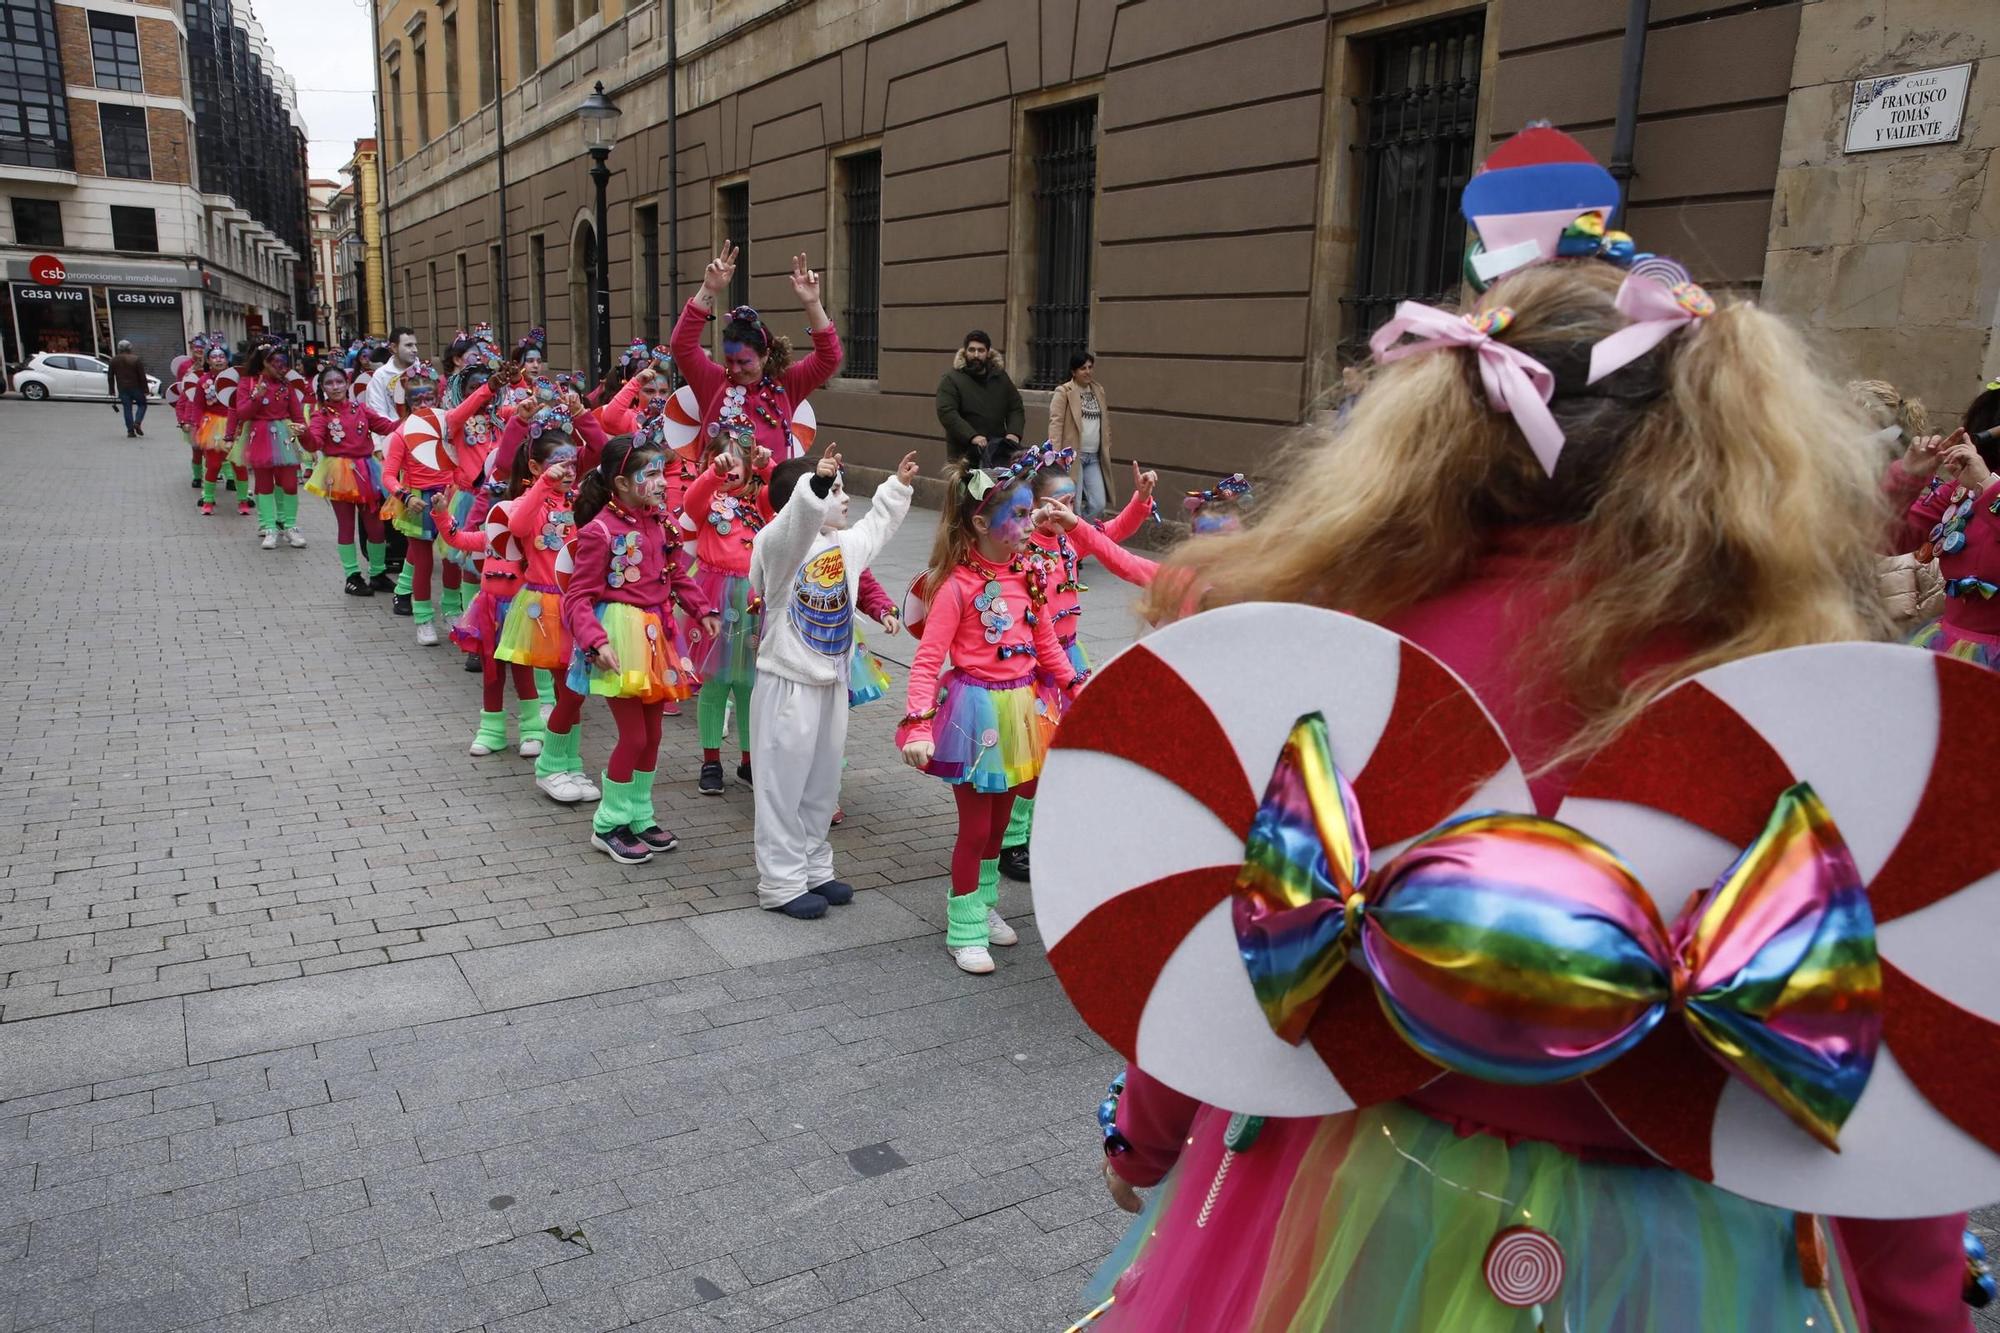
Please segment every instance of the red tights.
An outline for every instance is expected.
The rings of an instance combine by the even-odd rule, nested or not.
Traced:
[[[630,782],[635,769],[653,771],[656,767],[660,741],[664,701],[648,703],[635,698],[612,698],[607,701],[617,728],[617,738],[607,763],[606,774],[613,782]]]
[[[482,671],[483,683],[483,709],[488,713],[502,711],[505,703],[506,669],[510,667],[516,698],[524,702],[535,701],[538,697],[533,667],[517,663],[504,663],[487,654],[483,659]]]
[[[1030,781],[1004,793],[980,792],[967,783],[952,785],[958,813],[957,834],[951,857],[952,896],[960,896],[978,890],[981,863],[999,856],[1014,802],[1017,797],[1033,798],[1037,782]]]
[[[559,667],[552,672],[556,698],[546,722],[546,729],[551,732],[565,735],[575,727],[580,719],[584,696],[569,689],[566,683],[566,672]]]
[[[434,543],[413,538],[407,546],[407,559],[412,575],[411,594],[415,602],[429,602],[432,598],[432,576],[435,559]],[[442,568],[442,586],[447,589],[456,589],[462,585],[463,572],[457,564],[447,561]]]
[[[343,502],[334,502],[332,506],[336,520],[337,545],[354,545],[358,515],[360,525],[369,543],[376,545],[382,544],[384,539],[383,525],[376,508]]]
[[[204,461],[204,479],[210,482],[215,482],[221,478],[227,456],[226,452],[202,450]],[[247,503],[248,497],[247,485],[248,475],[245,469],[232,467],[231,473],[239,485],[238,495]]]
[[[275,490],[281,490],[287,494],[297,494],[299,482],[299,469],[296,465],[280,467],[258,467],[252,469],[257,494],[271,494]]]

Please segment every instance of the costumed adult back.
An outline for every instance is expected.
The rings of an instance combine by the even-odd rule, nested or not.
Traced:
[[[2000,741],[2000,684],[1979,668],[1879,640],[1873,544],[1883,521],[1871,432],[1785,324],[1747,304],[1715,305],[1679,268],[1604,230],[1617,187],[1568,137],[1537,127],[1504,144],[1465,190],[1477,301],[1465,316],[1405,302],[1373,342],[1381,368],[1339,431],[1299,452],[1249,527],[1187,545],[1152,584],[1150,613],[1169,624],[1103,667],[1066,715],[1042,778],[1034,903],[1053,965],[1081,1015],[1133,1063],[1101,1112],[1114,1197],[1165,1181],[1103,1276],[1095,1328],[1490,1333],[1785,1329],[1966,1330],[1963,1208],[2000,1196],[1992,1053],[2000,1011],[1970,887],[2000,871],[2000,843],[1964,829],[1946,806],[2000,794],[1953,754]]]

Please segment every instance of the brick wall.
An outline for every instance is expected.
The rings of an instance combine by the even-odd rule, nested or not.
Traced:
[[[149,107],[147,111],[152,178],[156,181],[186,184],[191,183],[188,145],[191,137],[191,124],[183,113],[171,108]]]
[[[65,80],[71,85],[88,86],[95,84],[87,12],[80,7],[65,4],[54,7],[59,46]]]
[[[136,24],[145,92],[149,94],[178,97],[182,95],[183,89],[179,33],[172,23],[164,20],[140,19]]]
[[[105,174],[98,103],[91,99],[83,99],[72,96],[69,100],[70,131],[73,148],[75,169],[79,174],[101,176]]]

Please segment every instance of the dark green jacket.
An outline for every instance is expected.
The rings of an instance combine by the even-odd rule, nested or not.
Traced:
[[[977,463],[977,452],[970,441],[983,434],[990,441],[1008,435],[1024,440],[1025,412],[1021,394],[1006,372],[997,352],[993,354],[986,375],[977,378],[966,369],[962,351],[939,383],[936,401],[937,416],[946,434],[949,456],[956,460]]]

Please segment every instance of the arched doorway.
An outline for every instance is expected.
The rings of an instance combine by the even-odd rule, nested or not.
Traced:
[[[597,238],[593,223],[586,217],[579,220],[574,229],[570,249],[569,286],[571,319],[569,369],[587,377],[596,363],[595,349],[591,346],[594,329],[592,306],[592,286],[596,257]]]

